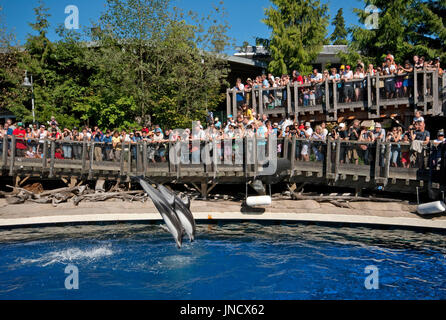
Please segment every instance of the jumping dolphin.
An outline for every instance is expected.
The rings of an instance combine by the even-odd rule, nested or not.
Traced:
[[[161,215],[166,224],[168,229],[173,236],[179,249],[182,244],[183,231],[181,223],[178,218],[176,214],[162,194],[141,177],[135,177],[135,180],[139,182],[141,186],[144,190],[149,196],[152,200],[155,206]]]
[[[162,185],[156,184],[158,189],[161,193],[168,201],[171,206],[174,210],[178,217],[188,236],[189,236],[190,242],[194,241],[196,229],[195,221],[193,216],[190,210],[190,201],[184,202],[173,192],[167,188]]]

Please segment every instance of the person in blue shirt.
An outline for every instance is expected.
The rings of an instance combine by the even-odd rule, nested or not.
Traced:
[[[103,149],[105,157],[104,157],[106,161],[110,161],[113,159],[112,152],[113,151],[112,144],[112,135],[110,130],[108,129],[107,128],[106,133],[103,137],[102,142],[104,143],[103,145]]]
[[[94,155],[95,161],[102,161],[103,159],[103,150],[102,152],[103,144],[102,146],[103,139],[103,135],[101,131],[100,131],[98,127],[93,128],[95,129],[93,133],[92,134],[92,138],[95,143],[97,143],[94,147]]]

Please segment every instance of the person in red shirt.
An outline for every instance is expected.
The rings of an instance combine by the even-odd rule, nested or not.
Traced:
[[[16,136],[16,155],[19,157],[24,157],[26,152],[27,148],[25,140],[26,132],[24,128],[23,129],[23,124],[24,123],[21,122],[17,123],[17,128],[13,130],[13,135]]]
[[[61,148],[56,148],[55,153],[55,159],[64,159],[64,156]]]

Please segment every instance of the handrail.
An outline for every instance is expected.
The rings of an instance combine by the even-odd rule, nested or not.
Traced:
[[[302,102],[302,89],[307,88],[314,88],[318,90],[318,98],[316,104],[311,104],[311,112],[317,111],[333,118],[332,120],[337,120],[340,103],[343,108],[368,108],[368,118],[379,118],[381,114],[381,108],[393,104],[401,105],[414,104],[418,107],[422,107],[425,114],[440,115],[444,113],[443,106],[446,102],[446,98],[443,93],[445,85],[445,75],[440,76],[437,70],[415,70],[411,72],[398,73],[390,75],[383,75],[377,72],[373,75],[366,73],[363,78],[341,79],[331,79],[327,78],[321,82],[300,84],[296,82],[289,82],[286,86],[262,88],[254,88],[239,90],[235,88],[227,89],[227,113],[236,116],[240,103],[236,96],[240,94],[249,99],[243,101],[258,114],[271,113],[284,115],[286,113],[303,115],[309,108]],[[273,109],[265,110],[266,102],[264,98],[264,91],[274,96],[276,92],[283,92],[282,99],[279,106],[285,109],[278,109],[275,103]],[[355,86],[354,90],[358,90],[350,101],[340,100],[343,95],[342,88],[348,82]],[[389,89],[384,83],[389,79],[395,79],[395,87],[392,96],[387,96],[386,91],[391,90],[391,83]],[[411,83],[405,83],[409,79]],[[424,94],[428,90],[428,95]]]

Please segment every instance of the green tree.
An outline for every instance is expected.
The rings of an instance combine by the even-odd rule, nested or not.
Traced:
[[[330,39],[333,45],[344,45],[348,44],[348,40],[347,39],[348,33],[345,27],[345,21],[343,15],[343,10],[344,9],[340,8],[332,22],[332,25],[335,27],[333,32],[330,37]]]
[[[269,45],[272,60],[269,65],[270,71],[276,74],[284,74],[296,69],[302,72],[310,72],[311,68],[311,63],[317,56],[322,48],[327,31],[328,21],[328,8],[326,4],[321,4],[319,0],[271,0],[273,6],[265,9],[265,14],[266,18],[262,20],[271,30],[271,37]]]
[[[2,13],[3,9],[0,5],[0,112],[3,112],[6,108],[8,110],[21,108],[25,112],[22,101],[18,101],[22,95],[19,85],[22,74],[19,70],[18,66],[19,58],[19,51],[12,45],[14,40],[14,35],[9,32],[4,22],[4,17]]]
[[[227,73],[226,67],[220,54],[225,48],[227,41],[226,31],[227,26],[211,22],[206,29],[204,25],[188,23],[187,20],[195,21],[194,15],[186,15],[175,7],[170,9],[168,0],[107,0],[108,7],[96,27],[100,32],[96,32],[97,49],[90,52],[92,66],[98,71],[91,84],[100,93],[105,104],[124,98],[132,98],[133,103],[126,114],[128,119],[136,119],[139,124],[154,122],[169,126],[189,126],[192,120],[204,119],[207,109],[215,108],[221,100],[220,90]],[[216,8],[217,13],[222,9]]]
[[[446,4],[446,0],[396,0],[392,1],[376,0],[365,0],[365,6],[372,5],[378,9],[378,27],[375,29],[368,29],[364,26],[356,26],[351,29],[352,36],[351,47],[351,52],[360,52],[363,57],[367,57],[376,63],[381,63],[383,56],[390,52],[394,55],[397,61],[402,61],[405,59],[410,59],[414,54],[423,55],[431,58],[437,56],[446,57],[444,50],[446,38],[445,12]],[[365,23],[371,13],[366,11],[365,9],[355,9],[361,24]]]

